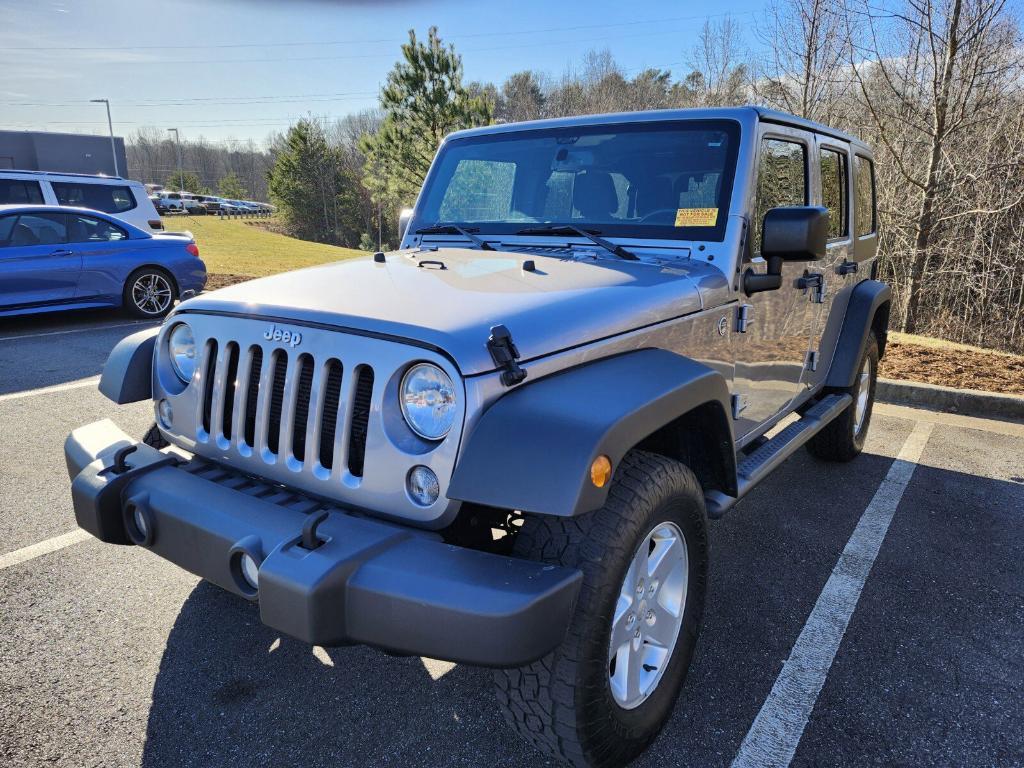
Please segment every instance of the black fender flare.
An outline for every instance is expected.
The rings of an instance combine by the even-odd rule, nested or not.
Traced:
[[[701,406],[711,405],[716,414],[720,411],[722,452],[732,464],[726,472],[735,479],[735,465],[728,384],[722,374],[697,361],[660,349],[642,349],[588,363],[516,388],[497,400],[480,418],[468,436],[446,495],[451,499],[507,509],[558,516],[574,516],[597,509],[605,503],[610,483],[599,489],[590,480],[590,466],[600,454],[609,457],[614,473],[627,451],[668,424]]]
[[[825,383],[825,387],[840,389],[852,386],[871,330],[874,326],[876,314],[880,311],[884,311],[885,327],[879,340],[880,346],[880,354],[884,352],[885,334],[888,324],[888,306],[891,301],[891,290],[888,285],[880,281],[868,279],[862,281],[855,286],[851,294]]]
[[[160,329],[156,327],[146,329],[130,335],[119,341],[110,354],[104,366],[99,385],[99,391],[115,403],[123,404],[141,401],[152,398],[152,369],[156,339]]]

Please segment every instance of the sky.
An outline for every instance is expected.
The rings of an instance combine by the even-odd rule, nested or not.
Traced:
[[[605,0],[545,0],[420,2],[409,0],[0,0],[0,129],[107,133],[105,108],[89,99],[109,98],[116,135],[129,135],[142,126],[179,127],[183,139],[203,136],[214,142],[262,141],[306,114],[334,118],[376,106],[379,90],[411,28],[424,38],[429,25],[437,25],[444,41],[454,43],[463,60],[466,80],[500,82],[512,72],[530,68],[556,77],[580,63],[588,51],[608,49],[629,75],[651,66],[683,72],[704,21],[731,15],[745,26],[747,45],[756,48],[755,24],[763,12],[764,0],[724,0],[718,3],[628,2]]]

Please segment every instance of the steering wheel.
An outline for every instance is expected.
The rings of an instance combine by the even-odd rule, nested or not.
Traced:
[[[676,214],[676,209],[662,208],[664,209],[657,209],[646,214],[639,219],[639,223],[644,224],[648,223],[656,217],[659,217],[668,213],[669,221],[673,221]]]

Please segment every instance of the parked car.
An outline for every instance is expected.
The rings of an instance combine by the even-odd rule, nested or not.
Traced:
[[[878,234],[871,149],[855,137],[792,115],[750,107],[590,116],[479,128],[452,134],[441,144],[402,236],[402,249],[243,283],[183,302],[163,324],[121,341],[104,369],[100,390],[119,403],[152,400],[158,421],[140,442],[106,420],[74,431],[65,446],[79,525],[105,542],[138,545],[258,605],[260,620],[277,631],[320,646],[367,643],[393,652],[494,667],[497,698],[511,727],[553,759],[577,767],[625,765],[651,743],[671,713],[696,647],[708,592],[710,526],[803,445],[822,461],[850,461],[862,451],[871,421],[879,359],[885,351],[891,292],[875,275]]]
[[[198,195],[194,197],[203,205],[207,214],[217,212],[220,208],[222,198],[208,195]]]
[[[156,194],[161,201],[158,207],[161,209],[161,213],[179,213],[184,212],[184,207],[182,197],[182,193],[163,190]]]
[[[150,232],[90,209],[52,206],[0,205],[0,316],[92,307],[123,307],[137,316],[151,318],[164,316],[178,299],[190,297],[201,291],[206,282],[206,269],[194,240],[189,233]]]
[[[154,205],[141,182],[100,175],[64,174],[45,172],[0,170],[0,205],[11,204],[25,204],[56,205],[88,208],[108,214],[146,231],[159,231],[164,228]]]

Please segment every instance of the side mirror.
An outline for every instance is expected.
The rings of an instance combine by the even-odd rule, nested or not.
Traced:
[[[787,261],[815,261],[825,257],[829,222],[827,208],[812,206],[776,207],[766,213],[763,220],[761,256],[767,261],[767,272],[759,275],[749,268],[744,275],[744,289],[747,294],[778,289],[781,285],[782,264]]]
[[[398,226],[398,235],[399,245],[403,241],[413,214],[413,209],[407,208],[403,208],[400,212]]]

